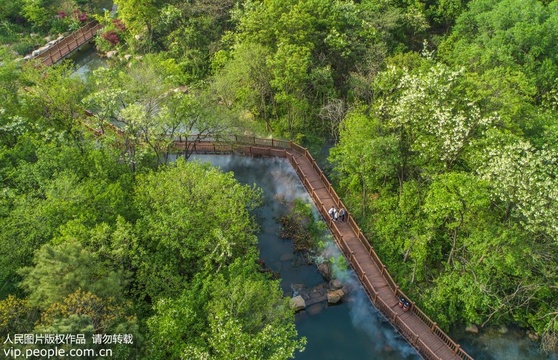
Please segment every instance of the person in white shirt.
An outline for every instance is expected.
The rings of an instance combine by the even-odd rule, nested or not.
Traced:
[[[329,209],[328,213],[333,220],[334,217],[334,213],[335,215],[336,210],[334,206],[333,206]]]

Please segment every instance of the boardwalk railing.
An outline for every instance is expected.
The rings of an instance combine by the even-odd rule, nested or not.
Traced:
[[[92,39],[95,35],[103,26],[95,21],[91,21],[82,27],[55,44],[43,52],[33,58],[40,60],[45,66],[50,66],[63,59],[78,48]]]
[[[335,191],[331,184],[307,149],[289,141],[232,135],[229,136],[207,139],[202,142],[186,142],[194,152],[203,153],[239,152],[245,154],[257,156],[269,156],[286,157],[298,174],[332,232],[339,247],[343,252],[360,280],[369,298],[376,307],[399,331],[407,340],[413,346],[427,359],[440,359],[436,354],[435,349],[431,349],[399,316],[382,298],[378,296],[378,292],[367,277],[354,255],[350,250],[336,224],[327,213],[328,210],[321,201],[300,168],[296,155],[303,156],[309,161],[327,189],[337,208],[347,208]],[[356,223],[353,217],[349,213],[347,221],[377,267],[396,298],[404,297],[409,299],[397,285],[376,253],[373,247]],[[474,360],[455,342],[413,302],[411,302],[410,311],[426,324],[430,331],[438,337],[453,353],[456,357],[466,360]]]

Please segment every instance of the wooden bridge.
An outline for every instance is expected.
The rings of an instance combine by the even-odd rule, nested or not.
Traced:
[[[429,318],[423,311],[412,302],[407,312],[398,306],[400,296],[409,299],[398,287],[353,218],[349,213],[347,222],[333,222],[327,212],[331,206],[347,209],[307,149],[288,141],[239,136],[232,136],[212,141],[175,141],[177,147],[188,153],[212,154],[237,153],[253,156],[270,156],[287,158],[295,169],[306,189],[311,196],[334,236],[335,240],[359,278],[370,300],[375,306],[425,359],[456,359],[473,360],[470,356]]]
[[[103,26],[95,21],[91,21],[68,36],[63,38],[59,41],[56,42],[45,50],[31,57],[33,59],[38,59],[44,66],[50,66],[58,62],[66,57],[86,43],[90,41]]]

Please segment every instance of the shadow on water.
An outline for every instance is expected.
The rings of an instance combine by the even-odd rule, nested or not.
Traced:
[[[296,355],[297,360],[324,359],[344,359],[348,360],[369,359],[421,359],[418,354],[372,306],[351,270],[336,274],[343,282],[355,288],[339,305],[329,306],[325,303],[317,304],[320,309],[315,313],[306,310],[298,313],[296,317],[296,325],[300,335],[306,337],[308,341],[305,351]],[[311,203],[310,199],[296,173],[287,160],[275,158],[255,158],[231,155],[197,155],[192,158],[220,167],[225,172],[232,171],[239,182],[250,185],[255,184],[263,190],[264,203],[258,210],[256,216],[260,226],[259,243],[260,255],[270,269],[280,273],[282,287],[285,294],[291,296],[293,284],[304,284],[308,289],[325,282],[314,265],[300,265],[293,254],[291,242],[279,239],[280,226],[275,220],[283,211],[281,203],[277,199],[277,195],[289,200],[300,198]],[[334,255],[341,254],[333,243],[328,249]],[[313,208],[314,214],[318,216],[317,208]]]

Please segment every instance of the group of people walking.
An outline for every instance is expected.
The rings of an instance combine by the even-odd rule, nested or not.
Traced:
[[[341,219],[341,221],[345,222],[347,217],[347,212],[342,208],[338,210],[333,206],[329,209],[328,213],[331,218],[335,221],[338,221],[338,219]]]

